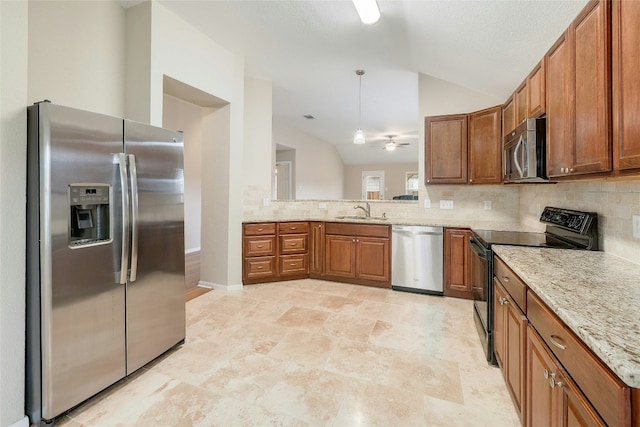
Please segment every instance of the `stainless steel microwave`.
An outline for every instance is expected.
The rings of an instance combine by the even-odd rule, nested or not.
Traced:
[[[527,119],[523,121],[508,135],[504,139],[503,161],[504,169],[504,174],[503,178],[504,182],[542,182],[547,181],[546,170],[546,149],[545,151],[546,122],[544,118],[538,119]]]

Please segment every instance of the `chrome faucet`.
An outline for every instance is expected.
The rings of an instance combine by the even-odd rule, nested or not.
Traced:
[[[354,206],[354,209],[361,209],[364,211],[366,219],[370,217],[370,204],[367,202],[365,203],[366,207],[359,205]]]

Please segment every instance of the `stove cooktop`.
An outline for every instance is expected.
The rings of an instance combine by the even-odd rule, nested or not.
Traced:
[[[574,248],[574,246],[556,239],[546,233],[540,232],[525,232],[503,231],[481,230],[472,229],[474,236],[481,245],[488,249],[494,244],[499,245],[510,245],[521,246],[542,247],[565,248]]]

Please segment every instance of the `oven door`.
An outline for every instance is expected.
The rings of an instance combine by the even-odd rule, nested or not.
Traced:
[[[493,291],[491,279],[492,271],[492,251],[482,246],[473,236],[470,238],[471,260],[471,282],[474,301],[474,319],[488,362],[495,364],[495,359],[493,353],[493,319],[492,310]]]

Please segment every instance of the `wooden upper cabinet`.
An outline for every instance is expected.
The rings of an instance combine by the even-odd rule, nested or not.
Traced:
[[[516,90],[514,94],[515,116],[515,127],[527,118],[528,101],[527,100],[527,81],[525,80]]]
[[[543,58],[534,68],[527,78],[527,118],[536,118],[541,116],[546,112],[545,89],[545,62]]]
[[[501,132],[501,107],[499,106],[469,114],[469,133],[468,137],[469,151],[469,183],[476,184],[483,184],[500,183],[502,180],[502,155]]]
[[[425,168],[426,184],[433,184],[440,183],[447,184],[466,183],[468,165],[467,114],[459,115],[435,116],[425,118]]]
[[[574,101],[573,105],[575,117],[572,173],[606,172],[611,170],[610,105],[610,89],[611,85],[610,66],[610,22],[611,2],[603,0],[590,2],[570,27],[570,35],[574,50],[572,69],[574,77]]]
[[[640,168],[640,67],[638,67],[638,58],[640,58],[640,1],[615,1],[612,6],[612,46],[613,74],[612,78],[613,108],[613,168],[620,171]]]
[[[502,137],[507,136],[510,132],[514,130],[516,126],[515,117],[515,111],[514,98],[512,95],[505,103],[503,106],[502,117]]]
[[[556,42],[545,56],[546,75],[546,135],[547,175],[551,177],[564,175],[564,170],[569,168],[570,142],[572,138],[571,113],[571,93],[570,89],[571,75],[570,49],[567,30]]]

